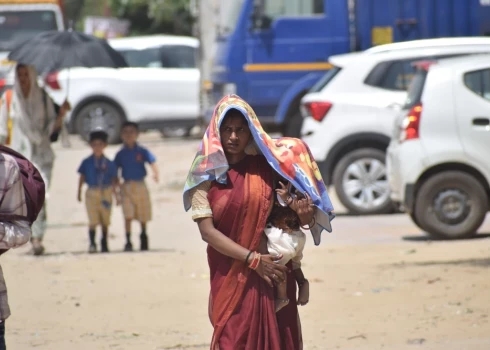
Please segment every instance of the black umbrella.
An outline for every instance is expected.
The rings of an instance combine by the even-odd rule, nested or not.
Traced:
[[[112,68],[127,67],[127,63],[121,55],[108,44],[106,40],[97,38],[93,36],[74,31],[47,31],[39,34],[21,44],[12,50],[8,56],[9,60],[26,65],[31,65],[35,67],[38,74],[43,74],[61,70],[66,68],[79,67],[107,67]]]

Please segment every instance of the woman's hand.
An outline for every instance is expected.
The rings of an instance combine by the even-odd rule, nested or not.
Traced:
[[[269,284],[269,286],[273,287],[272,281],[277,283],[281,283],[285,280],[288,269],[286,266],[280,265],[276,262],[282,259],[282,255],[275,256],[267,255],[262,255],[259,265],[255,271]]]
[[[296,196],[290,206],[297,214],[300,219],[302,225],[307,225],[311,223],[313,219],[315,212],[315,207],[310,196],[306,192],[305,196],[307,197],[301,199]]]
[[[66,99],[60,108],[59,115],[59,116],[63,118],[71,109],[71,105],[70,104]]]

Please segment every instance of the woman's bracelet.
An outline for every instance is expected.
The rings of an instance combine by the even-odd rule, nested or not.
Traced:
[[[301,226],[301,228],[305,229],[306,230],[311,230],[314,226],[316,224],[316,220],[314,216],[313,218],[312,221],[309,225],[308,223],[308,227]]]
[[[248,259],[249,261],[250,256],[253,252],[254,251],[249,251],[248,255],[246,256],[245,263],[248,264]]]
[[[254,256],[250,264],[249,263],[249,268],[253,270],[256,270],[260,264],[261,256],[259,253],[255,252],[254,255]]]

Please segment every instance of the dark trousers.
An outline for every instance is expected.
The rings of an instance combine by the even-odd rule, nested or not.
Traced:
[[[6,350],[5,333],[5,321],[1,321],[3,322],[0,322],[0,350]]]

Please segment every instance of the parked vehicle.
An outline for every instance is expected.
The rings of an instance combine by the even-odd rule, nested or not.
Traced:
[[[63,0],[0,0],[0,79],[4,78],[10,68],[10,63],[6,59],[10,50],[19,43],[36,35],[44,31],[55,30],[64,31]]]
[[[303,138],[308,144],[319,166],[326,184],[334,186],[340,200],[345,207],[353,214],[378,214],[392,212],[394,207],[390,199],[388,182],[385,166],[385,151],[389,144],[394,121],[407,96],[406,92],[415,70],[411,63],[423,59],[448,57],[478,53],[490,53],[490,38],[449,38],[422,40],[378,46],[364,52],[333,56],[328,61],[334,66],[302,100],[302,109],[305,117],[302,132]]]
[[[476,0],[460,1],[392,0],[300,0],[222,0],[224,10],[217,40],[217,52],[211,79],[213,85],[208,110],[204,113],[207,120],[211,118],[213,106],[227,93],[236,93],[248,101],[259,117],[263,125],[270,129],[280,129],[288,136],[299,136],[302,120],[300,112],[300,100],[331,66],[328,61],[330,56],[366,49],[379,44],[429,38],[484,35],[490,33],[490,3]],[[348,3],[355,4],[350,9]]]
[[[490,145],[490,55],[483,55],[435,62],[421,62],[417,64],[417,72],[410,88],[402,117],[398,119],[388,151],[387,160],[391,197],[394,201],[402,203],[415,223],[432,237],[439,238],[464,238],[474,235],[482,223],[489,209],[490,179],[490,160],[488,156]]]
[[[107,68],[75,68],[51,74],[47,78],[47,89],[57,103],[61,103],[67,96],[74,110],[67,118],[70,131],[81,135],[86,140],[91,130],[100,127],[108,131],[110,144],[119,142],[120,129],[124,121],[138,122],[141,130],[158,129],[164,132],[170,128],[184,128],[186,134],[195,125],[199,114],[199,99],[200,75],[197,63],[198,40],[190,37],[155,35],[157,36],[135,37],[109,40],[110,44],[125,57],[129,67],[117,69]]]

